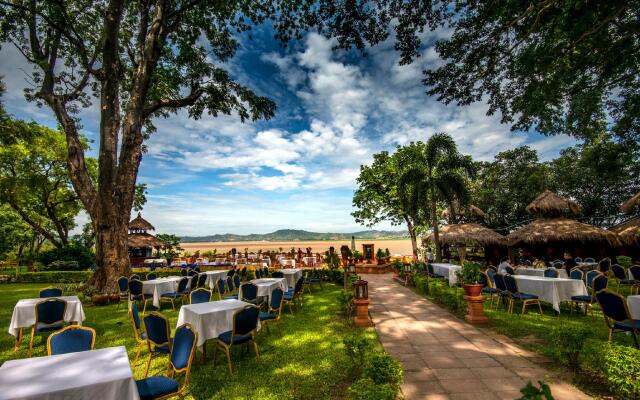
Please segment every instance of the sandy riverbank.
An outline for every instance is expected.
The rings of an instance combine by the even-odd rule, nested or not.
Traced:
[[[350,241],[242,241],[240,242],[209,242],[187,243],[181,243],[182,248],[192,254],[196,251],[210,251],[215,249],[219,252],[226,252],[235,247],[239,251],[243,251],[247,247],[248,251],[269,250],[279,250],[280,247],[285,251],[289,251],[293,246],[296,250],[300,247],[304,251],[307,247],[311,247],[313,252],[325,252],[330,246],[334,246],[337,250],[343,245],[350,245]],[[392,254],[398,254],[407,255],[412,253],[411,242],[407,237],[407,239],[371,240],[356,240],[356,248],[362,252],[362,243],[366,244],[373,243],[376,250],[380,248],[384,249],[388,248]]]

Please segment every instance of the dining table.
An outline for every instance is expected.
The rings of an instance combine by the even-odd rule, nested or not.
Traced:
[[[261,278],[249,281],[257,286],[257,297],[266,297],[270,302],[272,291],[276,288],[281,288],[285,293],[288,289],[288,284],[286,278]],[[243,285],[241,285],[239,291],[239,299],[243,299],[242,298]]]
[[[519,292],[538,295],[539,300],[551,304],[556,312],[560,313],[560,303],[564,301],[571,301],[571,296],[582,295],[589,295],[586,287],[584,281],[575,279],[561,278],[550,278],[537,276],[517,275],[513,275],[517,283]]]
[[[518,267],[515,271],[515,275],[519,275],[538,276],[543,277],[544,275],[545,268],[522,267]],[[568,278],[568,275],[565,269],[556,269],[559,278]]]
[[[283,275],[286,280],[288,287],[294,288],[297,282],[302,276],[302,270],[298,268],[293,268],[291,269],[284,269],[280,271]]]
[[[461,266],[448,263],[430,263],[433,267],[434,273],[438,275],[443,276],[448,279],[450,286],[454,286],[457,282],[456,272],[461,270],[462,268]]]

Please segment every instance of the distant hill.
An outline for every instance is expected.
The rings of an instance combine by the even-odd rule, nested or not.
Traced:
[[[374,230],[349,233],[325,233],[311,232],[303,230],[283,229],[271,233],[242,235],[234,234],[221,234],[202,236],[187,236],[181,237],[181,242],[185,243],[202,242],[224,242],[247,241],[288,241],[331,240],[351,240],[352,235],[357,239],[396,239],[408,237],[408,231],[386,231]]]

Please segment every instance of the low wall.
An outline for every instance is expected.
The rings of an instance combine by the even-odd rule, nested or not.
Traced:
[[[356,273],[361,274],[382,274],[386,273],[390,271],[390,265],[388,264],[379,265],[375,264],[356,264]]]

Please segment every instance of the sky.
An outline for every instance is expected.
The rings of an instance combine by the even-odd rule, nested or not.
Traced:
[[[442,63],[432,45],[447,33],[440,31],[424,33],[422,55],[409,65],[399,66],[392,39],[367,50],[366,58],[357,52],[333,51],[333,41],[312,33],[284,48],[272,39],[272,33],[268,27],[255,27],[251,40],[242,40],[240,50],[225,67],[233,77],[259,94],[270,97],[278,105],[274,119],[242,123],[236,115],[191,119],[183,112],[154,122],[158,130],[145,143],[147,150],[141,163],[138,182],[148,185],[147,203],[141,213],[162,233],[195,236],[223,233],[265,233],[280,229],[301,229],[319,232],[348,232],[366,230],[351,217],[353,194],[360,165],[370,163],[375,153],[418,140],[424,141],[437,131],[451,134],[462,153],[472,155],[475,160],[491,160],[498,152],[524,145],[537,149],[542,160],[556,157],[561,149],[575,144],[575,140],[563,135],[546,137],[535,132],[513,132],[500,122],[500,115],[486,116],[487,104],[479,103],[468,106],[445,105],[426,95],[421,81],[423,70]],[[7,87],[3,101],[7,110],[16,117],[55,128],[57,124],[50,109],[37,107],[24,99],[23,89],[29,86],[30,67],[15,49],[5,45],[0,51],[0,72]],[[90,154],[96,155],[99,122],[97,104],[80,111],[84,135],[94,140]],[[375,229],[405,229],[381,222]],[[79,226],[86,220],[86,214],[77,218]]]

